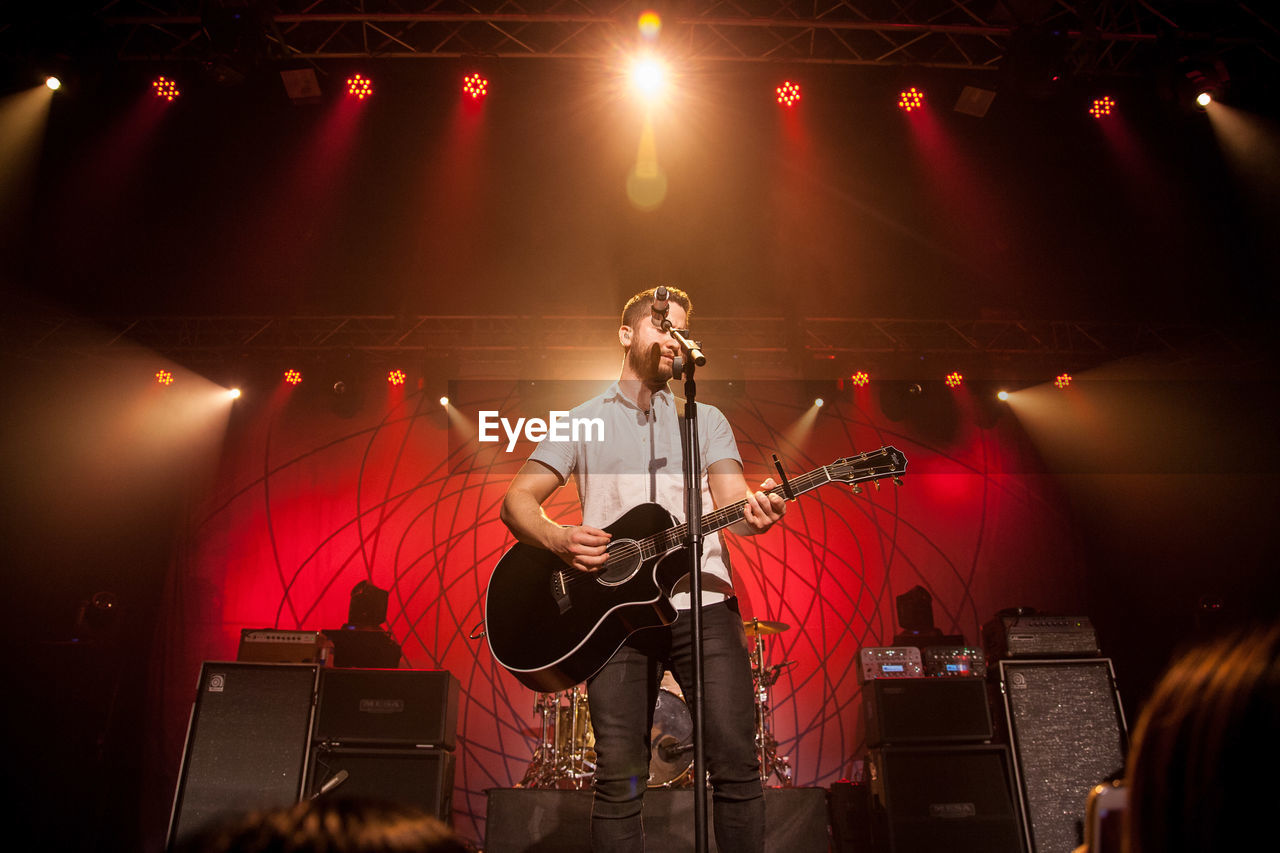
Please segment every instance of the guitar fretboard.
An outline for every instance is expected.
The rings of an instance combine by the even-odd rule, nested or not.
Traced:
[[[686,543],[689,537],[689,523],[682,523],[640,541],[642,559],[647,559],[674,549]],[[713,511],[702,516],[702,529],[704,534],[714,533],[745,518],[745,507],[747,503],[746,499]],[[793,495],[799,495],[832,481],[825,466],[789,480]],[[784,487],[779,485],[769,490],[768,494],[786,497]]]

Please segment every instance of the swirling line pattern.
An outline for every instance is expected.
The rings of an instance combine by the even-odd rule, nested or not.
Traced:
[[[324,628],[342,623],[350,587],[364,578],[390,590],[389,624],[411,668],[451,670],[462,682],[453,819],[464,836],[483,840],[486,788],[510,786],[524,776],[539,731],[533,695],[493,661],[483,641],[469,638],[480,624],[487,574],[512,539],[498,518],[499,502],[524,456],[473,441],[420,391],[381,406],[369,402],[353,422],[308,409],[264,412],[268,424],[246,425],[200,518],[185,570],[222,584],[224,602],[216,631],[228,642],[241,627]],[[932,593],[940,629],[976,640],[979,621],[1004,604],[1006,592],[983,582],[993,536],[1009,537],[1010,524],[992,525],[992,516],[1013,519],[1019,537],[1044,539],[1055,559],[1046,559],[1032,588],[1051,596],[1071,568],[1056,502],[1034,478],[1005,474],[993,458],[1017,453],[1018,437],[1008,430],[974,430],[951,448],[930,446],[849,399],[832,401],[814,418],[806,405],[740,396],[722,406],[737,434],[749,476],[769,476],[768,457],[777,451],[795,475],[858,451],[893,443],[930,473],[907,476],[904,489],[822,487],[792,505],[783,529],[758,538],[727,537],[745,615],[786,622],[792,629],[766,641],[769,662],[794,661],[772,689],[775,735],[799,785],[822,785],[855,775],[863,746],[857,649],[892,642],[894,596],[919,583]],[[577,495],[571,484],[548,501],[548,515],[565,521],[577,518]],[[506,411],[520,403],[515,388],[479,403]],[[168,665],[174,679],[186,679],[199,662],[188,658]],[[190,602],[177,602],[178,614],[191,611]]]

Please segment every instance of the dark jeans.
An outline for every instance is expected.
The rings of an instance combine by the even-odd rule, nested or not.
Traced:
[[[691,706],[693,697],[691,615],[684,611],[672,626],[637,632],[587,684],[590,711],[595,739],[596,761],[591,836],[594,852],[643,851],[642,801],[649,774],[651,726],[663,668],[671,670]],[[703,608],[705,727],[704,751],[712,789],[715,839],[718,849],[727,853],[759,853],[764,847],[764,800],[755,745],[755,713],[752,680],[742,620],[735,598]]]

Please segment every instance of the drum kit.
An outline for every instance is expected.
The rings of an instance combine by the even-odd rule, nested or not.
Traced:
[[[562,692],[537,694],[534,711],[541,719],[539,738],[531,763],[518,787],[548,789],[583,789],[590,786],[595,770],[595,741],[589,713],[585,686],[577,685]],[[693,721],[681,689],[670,672],[666,672],[659,687],[650,736],[650,773],[647,787],[690,787],[693,783]],[[788,757],[779,755],[772,731],[772,708],[770,689],[790,663],[766,666],[765,638],[789,630],[785,623],[754,619],[744,622],[745,634],[755,641],[749,652],[752,671],[755,712],[755,745],[759,758],[762,783],[774,776],[782,787],[792,783]]]

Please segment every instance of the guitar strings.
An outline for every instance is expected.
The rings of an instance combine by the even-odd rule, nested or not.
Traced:
[[[610,551],[606,564],[624,559],[629,561],[638,555],[641,561],[685,545],[690,526],[686,523],[681,523],[640,540],[631,540]],[[715,531],[744,518],[744,511],[746,499],[705,514],[702,520],[704,529]],[[790,479],[793,494],[797,495],[834,480],[829,473],[830,465],[822,467]],[[563,583],[568,586],[596,580],[600,572],[574,572],[562,575]],[[892,470],[891,464],[882,470],[876,466],[870,466],[871,476],[864,479],[887,476]],[[786,490],[781,484],[769,489],[767,494],[786,497]],[[887,452],[882,449],[870,454],[863,454],[858,458],[863,461],[870,456],[888,456]]]

